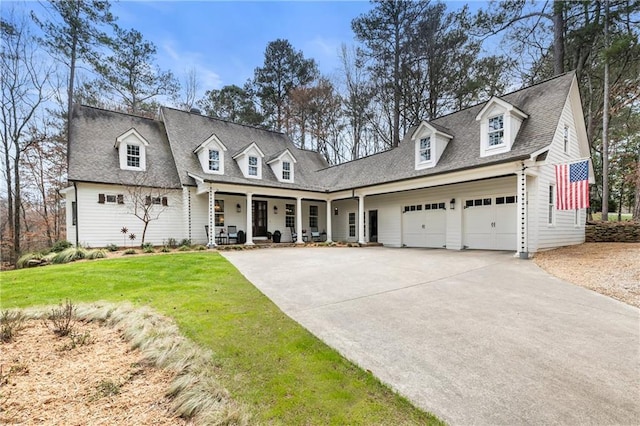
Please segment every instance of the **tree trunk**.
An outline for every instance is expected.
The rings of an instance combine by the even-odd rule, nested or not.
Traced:
[[[554,0],[553,11],[554,42],[554,75],[558,75],[564,73],[564,35],[565,27],[563,11],[563,1],[558,0]]]
[[[609,195],[608,180],[609,167],[608,148],[608,134],[609,112],[609,63],[607,55],[607,50],[609,46],[608,37],[609,4],[606,0],[605,5],[604,36],[605,38],[604,54],[604,84],[603,119],[602,142],[602,164],[603,168],[602,185],[602,221],[608,221],[608,199]]]
[[[20,245],[21,229],[20,211],[21,201],[20,175],[19,170],[19,162],[20,150],[17,142],[15,146],[14,171],[14,189],[13,232],[14,245],[13,250],[14,261],[15,263],[20,255],[21,249]]]

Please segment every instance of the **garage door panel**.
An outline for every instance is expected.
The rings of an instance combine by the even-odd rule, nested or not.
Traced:
[[[409,247],[423,247],[426,242],[426,236],[423,227],[425,220],[423,211],[409,211],[404,213],[403,220],[404,220],[403,233],[403,244]]]
[[[496,249],[501,250],[516,250],[517,242],[517,212],[515,204],[503,204],[501,205],[496,205],[496,219],[495,223],[496,245]]]
[[[490,243],[492,231],[492,220],[493,214],[491,206],[471,206],[466,208],[463,213],[464,238],[463,245],[472,249],[490,249]]]
[[[425,212],[426,220],[425,232],[426,236],[426,247],[440,248],[446,246],[446,211],[441,209],[436,210],[428,210]]]
[[[463,214],[463,245],[471,249],[516,250],[517,242],[516,196],[501,196],[499,197],[489,197],[465,200],[465,208]]]
[[[434,203],[432,204],[422,204],[407,206],[404,207],[403,218],[403,245],[409,247],[422,247],[441,248],[446,246],[446,211],[443,207],[445,203]]]

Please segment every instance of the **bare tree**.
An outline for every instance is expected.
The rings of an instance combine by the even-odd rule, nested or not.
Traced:
[[[146,232],[151,222],[159,219],[162,214],[168,210],[173,201],[170,199],[171,189],[165,186],[149,186],[146,173],[135,178],[134,183],[124,185],[127,192],[126,198],[117,202],[123,202],[128,205],[129,212],[137,218],[143,223],[143,228],[141,244],[145,244]]]
[[[200,81],[195,68],[191,68],[187,71],[179,92],[176,93],[173,100],[177,107],[185,111],[189,111],[195,107],[198,92],[200,89]]]
[[[30,32],[27,19],[16,19],[13,15],[1,20],[2,48],[0,55],[0,75],[2,118],[1,140],[3,149],[3,167],[8,193],[8,211],[13,220],[10,226],[10,232],[13,237],[13,248],[14,260],[20,252],[21,228],[22,188],[20,170],[23,153],[32,145],[38,142],[33,136],[33,125],[37,117],[43,110],[44,105],[52,95],[50,81],[53,74],[53,68],[37,56],[38,48],[36,40]]]

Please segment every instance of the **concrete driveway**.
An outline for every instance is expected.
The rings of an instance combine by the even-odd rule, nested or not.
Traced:
[[[283,248],[223,253],[242,273],[286,313],[328,344],[362,367],[367,369],[420,407],[453,424],[599,424],[640,424],[640,310],[596,293],[564,282],[543,272],[532,261],[515,259],[511,253],[478,251],[458,252],[442,250],[372,248]]]

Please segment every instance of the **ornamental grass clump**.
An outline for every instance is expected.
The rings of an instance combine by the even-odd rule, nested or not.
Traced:
[[[106,258],[106,251],[103,249],[95,249],[87,252],[85,258],[90,260],[102,258]]]
[[[0,312],[0,341],[7,343],[13,341],[16,337],[19,331],[23,330],[26,319],[25,314],[19,310],[4,310]]]
[[[80,247],[74,248],[76,247],[70,247],[58,253],[52,259],[52,263],[59,264],[68,263],[79,259],[83,259],[87,256],[87,251]]]

